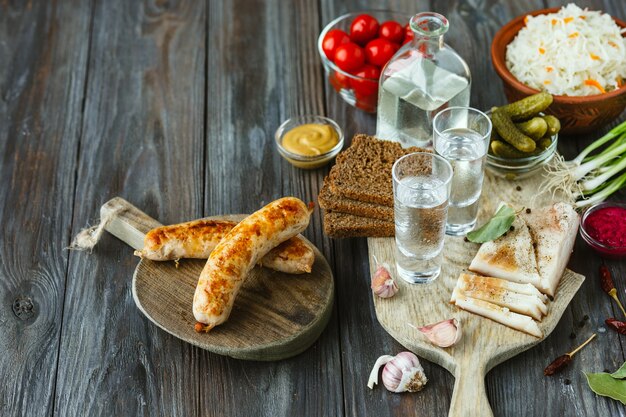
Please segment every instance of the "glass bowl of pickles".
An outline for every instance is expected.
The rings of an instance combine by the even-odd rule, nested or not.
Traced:
[[[512,180],[525,178],[535,174],[541,170],[543,166],[553,159],[556,152],[558,140],[558,134],[561,128],[559,120],[554,116],[544,113],[552,102],[552,95],[542,92],[500,107],[495,107],[487,112],[492,121],[493,127],[489,151],[487,157],[487,169],[497,176]]]

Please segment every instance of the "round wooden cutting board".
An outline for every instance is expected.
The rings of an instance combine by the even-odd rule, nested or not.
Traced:
[[[300,354],[315,342],[327,324],[331,315],[334,292],[334,283],[331,269],[323,255],[307,240],[315,252],[315,261],[310,274],[291,275],[259,267],[253,269],[240,290],[228,321],[206,333],[198,333],[194,331],[195,320],[192,311],[193,296],[198,279],[206,260],[183,259],[178,262],[158,262],[142,259],[135,270],[132,284],[133,296],[137,307],[154,323],[167,332],[189,343],[218,354],[249,360],[279,360]],[[106,227],[107,230],[136,249],[143,247],[143,237],[146,232],[160,224],[123,199],[114,198],[101,207],[101,216],[114,215]],[[210,218],[240,221],[245,215],[213,216]]]

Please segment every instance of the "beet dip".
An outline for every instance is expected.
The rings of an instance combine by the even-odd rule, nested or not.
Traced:
[[[626,247],[626,208],[620,207],[609,207],[600,208],[590,213],[586,218],[583,226],[588,235],[600,243],[607,246],[615,248]]]

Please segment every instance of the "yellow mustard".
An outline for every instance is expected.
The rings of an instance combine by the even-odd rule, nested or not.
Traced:
[[[339,140],[338,136],[335,130],[329,125],[311,123],[298,126],[286,132],[283,137],[282,141],[282,145],[284,149],[291,153],[303,156],[316,156],[326,153],[336,146]]]

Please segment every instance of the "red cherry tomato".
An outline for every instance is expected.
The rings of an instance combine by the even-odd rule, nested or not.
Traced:
[[[403,42],[405,32],[402,26],[398,23],[394,21],[388,21],[381,24],[379,30],[379,37],[389,40],[391,42],[399,44]]]
[[[373,95],[377,95],[378,91],[378,82],[381,72],[379,68],[372,65],[366,64],[352,75],[366,79],[360,79],[350,78],[350,85],[354,90],[356,95],[363,97]]]
[[[414,39],[414,33],[411,28],[409,23],[404,28],[404,41],[403,39],[402,45],[403,45],[409,42]]]
[[[334,62],[338,67],[344,71],[349,72],[353,71],[361,67],[365,62],[365,54],[362,48],[354,43],[350,42],[339,46],[335,49]]]
[[[359,93],[355,92],[355,96],[356,100],[355,105],[358,108],[367,112],[376,112],[378,95],[377,93],[372,94],[368,95],[362,95]]]
[[[367,62],[374,65],[381,67],[385,65],[391,58],[399,48],[400,46],[385,39],[379,38],[373,40],[369,42],[365,48],[365,53],[367,58]]]
[[[378,34],[379,24],[377,20],[371,16],[366,14],[363,14],[358,16],[352,21],[350,29],[350,37],[352,41],[362,45],[365,45],[369,41],[375,38]]]
[[[346,89],[350,88],[350,79],[348,76],[334,70],[329,76],[329,82],[338,93],[342,89]]]
[[[322,48],[328,59],[333,60],[335,51],[338,46],[349,43],[350,39],[348,35],[343,31],[337,29],[333,29],[328,32],[324,37],[322,44]]]

